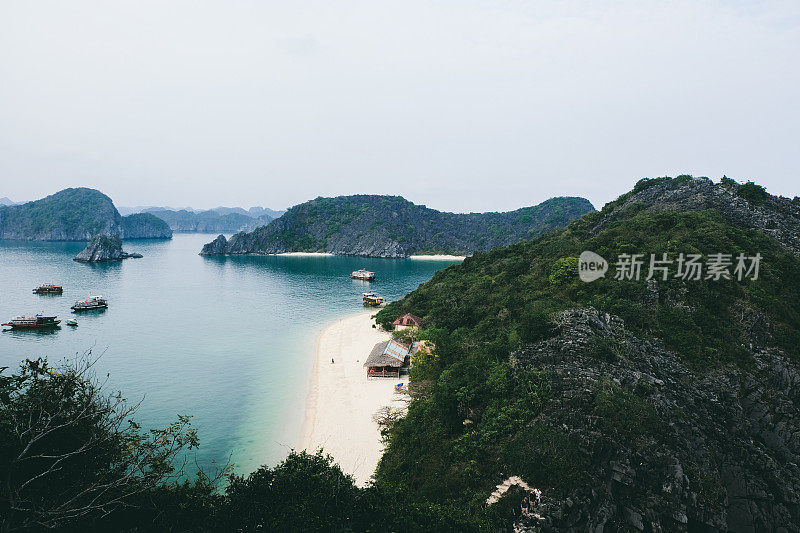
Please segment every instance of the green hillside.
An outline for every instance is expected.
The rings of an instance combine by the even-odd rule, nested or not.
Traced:
[[[727,526],[733,530],[781,525],[797,528],[799,517],[792,514],[800,451],[792,435],[800,429],[797,404],[800,343],[800,257],[797,246],[800,212],[798,201],[772,197],[754,184],[714,183],[687,177],[640,181],[632,192],[560,230],[531,241],[479,254],[440,272],[414,292],[380,311],[377,320],[388,328],[397,316],[409,311],[423,318],[422,336],[436,342],[436,355],[419,358],[412,370],[412,401],[408,415],[389,430],[389,445],[379,467],[379,479],[432,501],[458,500],[474,509],[505,476],[517,475],[544,490],[548,523],[556,528],[597,526],[625,528],[642,523],[665,530]],[[758,279],[674,279],[677,265],[670,265],[670,279],[646,281],[647,263],[640,281],[614,279],[613,264],[620,254],[699,254],[707,261],[716,253],[762,255]],[[613,263],[606,277],[587,284],[578,278],[578,256],[589,249]],[[768,504],[738,488],[741,483],[775,494]],[[740,514],[739,497],[754,509]]]

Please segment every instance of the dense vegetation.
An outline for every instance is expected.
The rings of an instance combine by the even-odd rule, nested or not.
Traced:
[[[663,211],[635,201],[638,193],[657,187],[668,191],[693,181],[690,176],[640,181],[632,191],[598,212],[588,214],[563,229],[530,241],[475,255],[440,272],[414,292],[380,311],[376,320],[389,329],[394,318],[408,311],[424,319],[420,336],[436,342],[436,356],[422,356],[412,369],[412,383],[417,391],[407,417],[396,423],[389,432],[389,445],[379,468],[379,479],[399,482],[407,490],[439,502],[454,497],[471,506],[485,497],[502,472],[518,474],[557,493],[580,483],[586,464],[585,453],[556,428],[537,422],[551,398],[549,373],[514,365],[510,353],[558,334],[557,312],[574,308],[591,308],[623,318],[626,330],[642,338],[656,340],[682,356],[687,366],[701,373],[730,365],[746,368],[754,363],[748,354],[755,336],[800,362],[800,258],[760,230],[729,225],[719,211]],[[648,264],[643,267],[641,281],[613,280],[613,269],[607,277],[587,284],[577,276],[578,255],[585,250],[594,251],[614,264],[619,254],[660,254],[699,253],[706,259],[713,253],[763,255],[758,280],[657,280],[657,290],[645,281]],[[608,381],[596,390],[594,416],[599,416],[607,432],[615,432],[627,439],[657,436],[656,412],[647,400]],[[590,349],[600,361],[625,357],[625,346],[610,338],[592,338]],[[737,188],[748,201],[762,202],[757,186],[747,184]],[[741,320],[749,316],[757,317],[752,328]]]
[[[292,453],[274,468],[264,466],[247,476],[235,475],[229,465],[211,475],[188,469],[190,457],[184,454],[200,444],[189,417],[183,416],[166,428],[144,431],[133,420],[137,406],[128,404],[120,393],[106,393],[91,373],[92,361],[83,361],[74,366],[50,368],[45,360],[25,361],[14,375],[0,368],[0,528],[4,531],[195,531],[218,532],[241,531],[466,531],[490,528],[503,522],[497,513],[486,515],[478,521],[463,516],[457,506],[419,501],[384,484],[361,489],[324,454]]]
[[[160,219],[147,215],[133,215],[123,218],[116,209],[111,199],[99,191],[87,188],[69,188],[39,200],[17,205],[0,206],[0,238],[5,239],[30,240],[85,241],[98,234],[117,235],[127,238],[171,238],[171,231]]]
[[[96,190],[84,188],[74,188],[64,190],[42,199],[19,205],[0,207],[0,238],[48,240],[86,240],[97,233],[108,233],[121,228],[121,217],[116,211],[110,198]]]
[[[551,229],[562,226],[594,208],[583,198],[563,197],[550,199],[538,205],[504,213],[457,214],[440,212],[421,205],[416,205],[398,196],[355,195],[330,198],[318,198],[291,208],[280,218],[266,226],[249,233],[234,236],[223,251],[206,250],[207,253],[274,253],[298,251],[386,257],[403,257],[414,254],[469,254],[477,250],[485,250],[531,238]]]

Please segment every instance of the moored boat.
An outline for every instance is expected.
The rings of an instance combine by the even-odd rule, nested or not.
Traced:
[[[86,300],[76,302],[71,308],[75,312],[99,309],[104,309],[108,307],[107,300],[101,296],[95,296],[87,298]]]
[[[14,318],[8,322],[1,325],[3,326],[7,326],[13,329],[23,329],[48,328],[57,327],[61,321],[55,316],[49,316],[38,314],[33,317],[19,316]]]
[[[371,291],[363,294],[363,302],[365,306],[377,307],[382,305],[385,303],[385,299]]]
[[[358,270],[351,273],[350,277],[354,279],[370,281],[375,279],[375,273],[362,268]]]
[[[63,294],[63,286],[52,284],[45,284],[37,287],[38,288],[33,289],[33,293],[40,294]]]

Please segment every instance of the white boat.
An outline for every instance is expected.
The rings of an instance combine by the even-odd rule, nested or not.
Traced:
[[[362,268],[362,269],[355,271],[351,273],[350,277],[354,279],[370,281],[375,279],[375,273]]]

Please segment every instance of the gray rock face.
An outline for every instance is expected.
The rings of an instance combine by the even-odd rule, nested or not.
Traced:
[[[674,184],[653,186],[626,196],[606,213],[606,208],[601,212],[603,216],[598,218],[599,222],[592,229],[592,233],[596,234],[609,225],[626,216],[631,210],[643,206],[652,211],[671,211],[682,212],[712,209],[720,213],[726,222],[737,227],[757,229],[773,237],[794,253],[800,253],[800,201],[783,197],[767,196],[762,204],[754,205],[736,194],[734,190],[713,182],[706,178],[695,178],[678,186]]]
[[[80,262],[102,262],[115,261],[130,258],[141,258],[142,254],[131,253],[127,253],[122,250],[122,241],[118,237],[112,236],[99,235],[92,238],[87,245],[73,260]]]
[[[759,347],[758,333],[754,334],[752,355],[756,365],[749,369],[727,367],[711,373],[695,372],[678,356],[656,342],[631,336],[619,319],[589,309],[564,311],[558,318],[560,335],[511,355],[513,364],[551,372],[555,400],[544,412],[540,421],[567,433],[587,456],[589,481],[560,498],[549,494],[537,511],[542,519],[532,519],[517,530],[538,531],[800,531],[800,386],[800,374],[783,351]],[[595,412],[597,390],[609,383],[653,406],[659,422],[650,434],[623,435],[604,425]],[[616,346],[620,356],[600,358],[591,347],[608,340]]]

